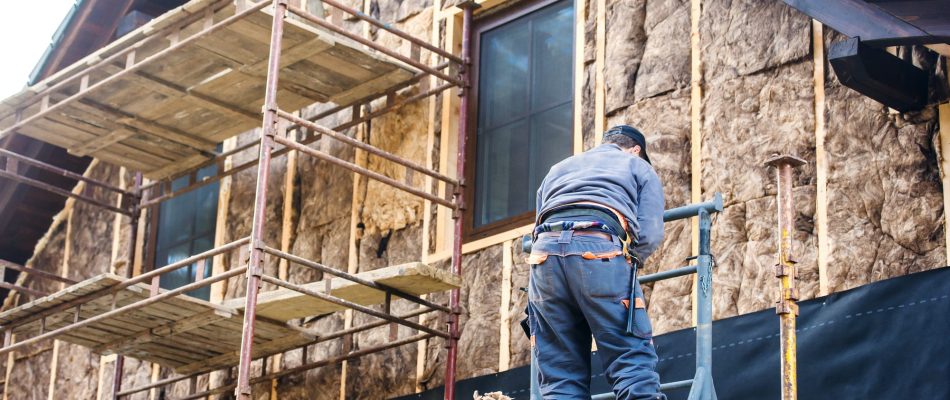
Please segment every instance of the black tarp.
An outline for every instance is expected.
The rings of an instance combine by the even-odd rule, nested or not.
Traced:
[[[801,303],[798,321],[798,367],[799,399],[950,399],[950,268],[946,267],[874,283]],[[780,399],[778,319],[773,309],[715,321],[713,327],[713,376],[719,399],[728,400]],[[691,328],[655,337],[660,359],[658,368],[664,383],[691,378],[694,370],[695,335]],[[474,391],[484,392],[501,391],[516,399],[528,399],[529,367],[520,367],[505,372],[463,380],[457,384],[458,399],[469,399]],[[595,352],[593,392],[598,393],[608,390]],[[399,398],[402,399],[442,399],[442,388]],[[686,398],[688,389],[669,392],[670,400]]]

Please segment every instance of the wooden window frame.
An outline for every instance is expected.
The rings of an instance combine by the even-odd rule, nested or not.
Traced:
[[[526,212],[498,221],[486,224],[475,228],[474,223],[475,180],[476,172],[479,89],[479,73],[481,41],[481,34],[563,0],[533,0],[524,1],[477,18],[473,23],[471,65],[471,89],[468,113],[465,178],[466,185],[464,192],[466,208],[464,212],[463,242],[469,242],[512,230],[533,223],[536,210]],[[572,24],[572,42],[576,40],[576,24]],[[576,52],[576,42],[571,48],[573,59],[579,56]],[[575,15],[578,11],[576,2],[572,2]],[[577,76],[572,76],[572,83],[576,80]],[[576,75],[572,62],[572,72]],[[579,101],[575,97],[574,102]]]

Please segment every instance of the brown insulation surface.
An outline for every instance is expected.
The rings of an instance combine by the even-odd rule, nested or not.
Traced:
[[[73,208],[71,221],[72,231],[69,239],[71,247],[68,277],[74,280],[80,281],[102,273],[109,273],[112,253],[113,232],[115,213],[97,206],[81,201],[76,201]],[[90,178],[112,183],[117,186],[119,181],[119,167],[114,166],[107,163],[99,163],[89,173]],[[86,193],[99,200],[116,205],[116,195],[112,192],[96,186],[91,185],[86,188]],[[128,218],[123,218],[123,222],[127,222]]]
[[[935,111],[930,109],[911,117],[911,122],[900,115],[890,115],[880,104],[862,97],[850,89],[834,86],[827,90],[826,115],[847,115],[849,119],[829,118],[827,147],[829,167],[828,191],[829,201],[829,235],[832,239],[828,266],[829,286],[832,291],[844,290],[875,281],[945,265],[945,231],[941,184],[933,142],[937,140]]]

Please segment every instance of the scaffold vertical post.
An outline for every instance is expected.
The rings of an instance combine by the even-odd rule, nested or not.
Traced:
[[[132,207],[132,211],[129,217],[129,231],[128,233],[126,266],[125,277],[130,279],[133,275],[133,268],[136,255],[136,247],[139,217],[141,212],[141,198],[142,174],[138,171],[135,175],[129,203]],[[115,360],[112,393],[112,400],[118,400],[122,385],[124,364],[124,356],[118,354]],[[122,205],[120,200],[120,209]]]
[[[776,313],[780,316],[781,364],[782,400],[797,400],[797,352],[796,319],[798,312],[797,301],[799,297],[796,282],[796,259],[793,254],[792,244],[795,231],[794,209],[792,195],[792,168],[805,164],[803,159],[789,155],[779,155],[769,159],[765,165],[776,167],[777,197],[777,219],[779,244],[777,253],[778,263],[775,267],[775,274],[780,280],[780,290],[776,306]]]
[[[277,99],[279,64],[285,16],[287,12],[287,0],[272,0],[273,18],[268,64],[262,127],[259,150],[259,158],[251,236],[249,246],[250,258],[246,275],[246,292],[241,346],[235,397],[239,400],[251,400],[250,376],[257,297],[261,283],[262,265],[264,257],[263,231],[265,219],[267,190],[271,155],[274,144],[273,139],[278,130]]]
[[[713,263],[711,252],[711,217],[708,211],[701,208],[698,213],[699,221],[699,253],[697,261],[697,274],[698,286],[697,297],[696,358],[696,373],[705,375],[701,385],[695,384],[700,381],[700,377],[696,375],[693,387],[701,392],[701,399],[711,399],[715,398],[712,376],[712,313],[713,277],[712,273]]]
[[[464,188],[466,145],[467,141],[471,59],[470,54],[471,26],[473,10],[478,7],[474,1],[467,1],[459,5],[463,10],[462,29],[462,40],[461,57],[464,63],[460,67],[460,80],[464,83],[459,89],[460,101],[458,131],[457,166],[456,172],[459,185],[455,186],[454,197],[455,209],[453,213],[454,225],[454,231],[452,261],[452,270],[454,274],[461,276],[462,241],[464,206]],[[455,400],[456,367],[458,351],[459,319],[460,289],[452,289],[450,296],[450,307],[452,311],[449,317],[449,332],[450,336],[447,340],[448,353],[446,362],[444,399],[449,400]]]

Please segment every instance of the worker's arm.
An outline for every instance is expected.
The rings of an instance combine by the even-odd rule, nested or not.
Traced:
[[[654,170],[645,163],[640,164],[646,167],[646,172],[640,175],[639,201],[637,209],[637,221],[639,226],[638,241],[635,251],[644,261],[662,244],[664,234],[664,226],[663,215],[665,208],[665,202],[662,184]]]

